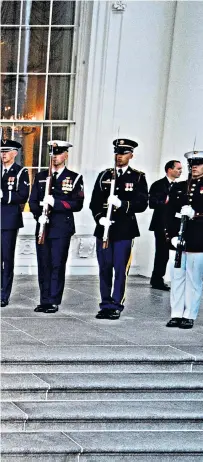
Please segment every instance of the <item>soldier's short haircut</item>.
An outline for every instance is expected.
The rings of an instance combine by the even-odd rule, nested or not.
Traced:
[[[180,161],[178,160],[170,160],[172,161],[168,161],[165,165],[165,170],[166,174],[169,168],[173,169],[175,167],[175,163],[180,163]]]

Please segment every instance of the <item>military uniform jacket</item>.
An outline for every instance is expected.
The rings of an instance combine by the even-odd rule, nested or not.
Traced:
[[[56,184],[50,193],[55,199],[54,208],[50,207],[49,222],[46,229],[47,231],[47,237],[52,238],[56,238],[70,236],[75,233],[75,227],[73,213],[82,210],[84,198],[83,181],[83,176],[69,170],[65,167],[63,171],[56,180]],[[45,193],[46,179],[48,175],[48,170],[36,174],[29,201],[30,209],[37,221],[42,212],[43,208],[39,203],[44,200]],[[37,222],[36,235],[38,235],[39,225]]]
[[[185,250],[189,252],[203,252],[203,177],[198,179],[191,179],[187,181],[180,182],[174,185],[170,193],[169,198],[167,218],[167,223],[166,232],[168,237],[171,238],[178,235],[178,232],[180,228],[180,218],[175,217],[176,213],[180,211],[183,205],[191,205],[191,206],[195,212],[195,216],[192,220],[187,218],[184,235],[184,239],[186,243]]]
[[[129,167],[121,177],[116,176],[115,195],[121,200],[122,204],[120,208],[117,208],[113,206],[111,220],[116,222],[111,224],[109,232],[109,239],[113,241],[131,239],[140,235],[136,218],[135,213],[143,212],[147,207],[148,203],[148,191],[147,184],[144,173],[138,171]],[[107,169],[99,174],[94,187],[90,204],[90,208],[97,224],[94,235],[100,239],[102,239],[104,231],[104,227],[99,224],[100,218],[107,215],[107,200],[110,194],[110,187],[113,174],[113,169]]]
[[[165,216],[166,212],[167,204],[165,204],[166,199],[169,193],[169,189],[170,183],[167,178],[166,175],[165,177],[153,183],[150,188],[149,195],[149,207],[154,210],[152,217],[152,218],[149,229],[151,231],[163,231],[165,227]]]
[[[23,224],[22,213],[20,205],[26,203],[29,195],[29,181],[28,170],[22,167],[15,163],[13,164],[7,173],[4,173],[1,181],[1,185],[3,196],[1,200],[1,229],[4,230],[18,229],[24,226]]]

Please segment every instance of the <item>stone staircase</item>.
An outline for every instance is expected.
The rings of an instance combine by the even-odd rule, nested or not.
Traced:
[[[154,346],[148,355],[137,347],[97,347],[93,349],[86,347],[80,349],[71,347],[57,353],[41,351],[35,356],[34,351],[32,359],[26,357],[26,353],[18,354],[15,359],[6,357],[2,363],[2,462],[33,462],[53,462],[133,462],[159,462],[166,461],[203,462],[203,356],[197,359],[194,355],[173,349],[167,354],[164,346],[161,355],[156,354]]]

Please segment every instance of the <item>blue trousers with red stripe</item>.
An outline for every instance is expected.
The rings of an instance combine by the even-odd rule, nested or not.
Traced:
[[[38,279],[40,291],[40,304],[54,304],[59,305],[61,302],[64,288],[65,280],[66,263],[67,261],[70,242],[70,236],[65,238],[47,238],[43,245],[39,245],[36,241],[37,256],[38,264]]]
[[[96,245],[97,257],[99,266],[100,286],[101,299],[100,308],[101,310],[106,309],[112,309],[122,311],[124,308],[125,293],[126,279],[130,268],[132,245],[132,240],[123,240],[111,242],[110,241],[107,249],[102,249],[103,241],[97,238]],[[114,274],[114,282],[113,279],[113,272]]]
[[[14,272],[14,261],[16,242],[18,231],[18,229],[13,229],[9,230],[1,230],[1,300],[9,300],[10,295],[12,287]]]

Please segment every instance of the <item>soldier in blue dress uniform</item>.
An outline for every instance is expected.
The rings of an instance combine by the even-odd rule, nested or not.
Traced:
[[[1,140],[1,158],[2,162],[1,166],[2,174],[0,196],[1,194],[1,306],[4,307],[8,305],[12,286],[14,271],[14,258],[17,235],[19,228],[23,227],[22,211],[20,205],[26,203],[29,195],[29,181],[28,170],[15,163],[15,158],[18,153],[18,150],[22,147],[21,144],[15,141],[6,139],[8,140]]]
[[[113,141],[115,156],[116,168],[115,189],[114,194],[110,194],[111,182],[115,169],[109,168],[99,174],[94,187],[90,204],[90,208],[96,223],[96,229],[95,229],[97,257],[99,266],[101,299],[100,310],[96,316],[99,319],[118,319],[124,307],[126,278],[130,267],[133,238],[140,235],[136,218],[135,213],[141,213],[147,208],[148,202],[148,191],[147,184],[144,173],[134,169],[129,166],[129,162],[133,155],[134,148],[138,146],[137,142],[127,139],[118,139]],[[109,241],[108,248],[103,249],[103,236],[105,227],[110,225],[109,232]],[[109,204],[113,206],[111,218],[110,220],[106,217]],[[113,268],[115,272],[114,285],[113,282]]]
[[[188,180],[175,184],[169,195],[167,227],[165,231],[169,240],[172,238],[172,244],[175,244],[180,227],[181,216],[186,216],[185,229],[183,235],[183,239],[185,242],[185,248],[182,254],[181,263],[181,268],[174,268],[174,260],[171,264],[171,293],[170,297],[171,307],[171,318],[166,327],[178,327],[182,329],[189,329],[193,327],[194,321],[197,317],[200,305],[203,285],[203,151],[193,151],[185,154],[188,162],[191,173]]]
[[[48,175],[48,170],[36,174],[29,201],[31,211],[37,221],[36,230],[36,245],[38,265],[38,277],[40,292],[40,303],[35,309],[36,312],[40,312],[53,313],[57,311],[62,299],[65,281],[65,275],[66,265],[71,237],[75,232],[74,218],[73,213],[81,210],[83,206],[84,196],[83,179],[81,175],[67,169],[65,163],[68,157],[68,150],[72,145],[68,142],[58,140],[48,142],[52,153],[52,187],[51,194],[45,195],[46,179]],[[42,212],[44,204],[49,204],[50,210],[46,231],[46,235],[44,244],[38,244],[38,238],[39,228],[44,219]]]

